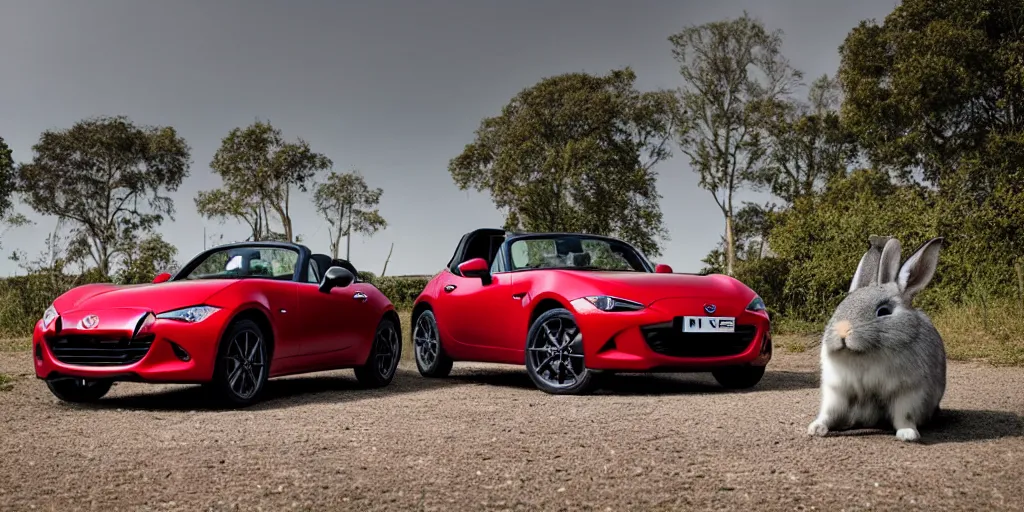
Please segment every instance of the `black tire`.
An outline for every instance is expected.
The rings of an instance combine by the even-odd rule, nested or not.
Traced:
[[[425,310],[417,317],[412,330],[414,341],[413,348],[418,371],[422,376],[430,378],[443,378],[449,375],[453,367],[454,362],[445,352],[438,328],[436,318],[431,310]]]
[[[753,387],[759,383],[765,372],[766,367],[762,366],[736,366],[732,367],[724,367],[712,371],[712,375],[719,384],[728,389],[748,389]]]
[[[538,389],[551,394],[566,395],[580,395],[592,392],[596,387],[596,374],[586,368],[582,347],[582,337],[571,312],[563,308],[556,308],[541,314],[534,322],[528,331],[525,356],[527,373]],[[549,334],[552,323],[558,326],[555,334]],[[552,337],[561,343],[560,348],[556,348],[552,341]],[[559,382],[569,376],[573,378],[572,383]]]
[[[243,319],[234,322],[227,330],[220,344],[212,382],[207,386],[213,393],[216,400],[222,405],[234,408],[246,407],[258,401],[263,393],[268,379],[270,364],[269,349],[265,334],[255,321]],[[247,353],[252,357],[242,358],[241,356]]]
[[[378,325],[367,360],[364,365],[354,368],[355,376],[362,387],[375,388],[387,386],[394,379],[401,356],[402,346],[401,334],[395,322],[385,317]]]
[[[72,403],[92,403],[97,401],[107,394],[113,385],[112,381],[107,380],[60,378],[59,379],[47,380],[46,383],[52,394],[62,401]]]

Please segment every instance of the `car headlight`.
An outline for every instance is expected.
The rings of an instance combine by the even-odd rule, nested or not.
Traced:
[[[643,309],[643,305],[636,302],[609,296],[589,296],[584,298],[591,303],[597,308],[603,311],[611,312],[620,311],[634,311]]]
[[[182,321],[190,323],[196,323],[202,321],[210,315],[219,310],[219,308],[210,306],[194,306],[166,312],[155,315],[159,319],[168,319]]]
[[[44,312],[42,317],[43,327],[46,328],[59,316],[53,304],[51,304]]]
[[[764,301],[758,296],[755,297],[749,304],[746,308],[749,311],[764,311],[766,308]]]

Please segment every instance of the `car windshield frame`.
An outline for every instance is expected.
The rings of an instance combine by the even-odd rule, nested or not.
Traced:
[[[500,254],[506,261],[506,272],[521,272],[539,270],[563,270],[619,272],[654,273],[654,267],[644,254],[628,243],[618,239],[597,235],[569,233],[540,233],[508,237]],[[556,247],[555,259],[548,258],[541,266],[518,266],[513,256],[513,248],[518,243],[550,239]],[[606,244],[612,249],[612,253],[622,259],[624,267],[611,267],[594,260],[595,254],[584,247],[585,242],[598,242]],[[579,246],[583,253],[572,251],[558,255],[558,245]],[[579,256],[570,255],[587,254],[590,258],[589,264],[580,261]]]
[[[301,248],[288,244],[233,244],[213,248],[198,255],[184,267],[173,277],[172,281],[198,281],[224,279],[259,279],[283,281],[296,281],[307,263]],[[273,272],[274,258],[263,260],[264,252],[286,252],[295,254],[295,259],[289,271],[281,268],[279,272]],[[221,259],[222,255],[228,256],[218,265],[213,266],[223,269],[217,272],[207,272],[202,267],[215,258]],[[253,272],[252,262],[259,261],[259,267],[262,272]],[[232,268],[228,269],[229,262]]]

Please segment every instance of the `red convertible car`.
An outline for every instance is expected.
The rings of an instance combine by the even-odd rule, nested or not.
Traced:
[[[369,283],[358,282],[355,268],[348,262],[313,253],[303,245],[273,242],[227,244],[202,252],[173,276],[161,273],[151,284],[123,286],[96,283],[77,287],[58,297],[36,324],[33,337],[34,370],[58,398],[72,403],[100,400],[116,381],[204,384],[230,406],[245,406],[257,401],[269,377],[353,367],[359,383],[373,388],[391,383],[401,354],[400,322],[389,299]]]
[[[678,372],[710,372],[721,385],[735,389],[754,387],[760,380],[772,355],[770,320],[760,296],[731,276],[674,274],[668,265],[653,266],[639,251],[621,240],[593,235],[557,233],[510,234],[498,229],[480,229],[464,235],[446,269],[432,279],[415,302],[412,318],[415,358],[421,376],[447,377],[455,360],[524,365],[537,388],[552,394],[580,394],[594,389],[596,373],[673,371]]]

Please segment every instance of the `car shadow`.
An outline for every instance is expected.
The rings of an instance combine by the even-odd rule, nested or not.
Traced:
[[[385,387],[372,389],[361,387],[350,371],[342,370],[285,377],[269,380],[259,402],[243,409],[249,411],[272,410],[321,403],[335,403],[382,397],[395,394],[418,392],[449,385],[439,380],[422,378],[416,372],[399,367],[392,383]],[[195,385],[179,385],[153,392],[124,395],[110,396],[92,404],[72,405],[68,404],[64,406],[100,409],[119,409],[143,411],[229,411],[234,409],[221,405],[202,387]]]
[[[659,395],[725,393],[749,393],[806,389],[816,389],[819,385],[818,373],[810,372],[778,371],[769,370],[758,385],[748,390],[729,390],[717,384],[709,374],[689,373],[668,374],[664,373],[629,374],[603,375],[594,395]],[[536,387],[523,368],[505,370],[460,369],[448,378],[458,382],[524,389],[535,389]]]
[[[1008,411],[957,409],[943,409],[930,423],[920,426],[921,444],[931,445],[992,440],[1010,437],[1024,437],[1024,417]],[[891,428],[859,428],[843,431],[829,432],[829,437],[851,437],[884,435],[889,436],[895,435],[895,430]]]

